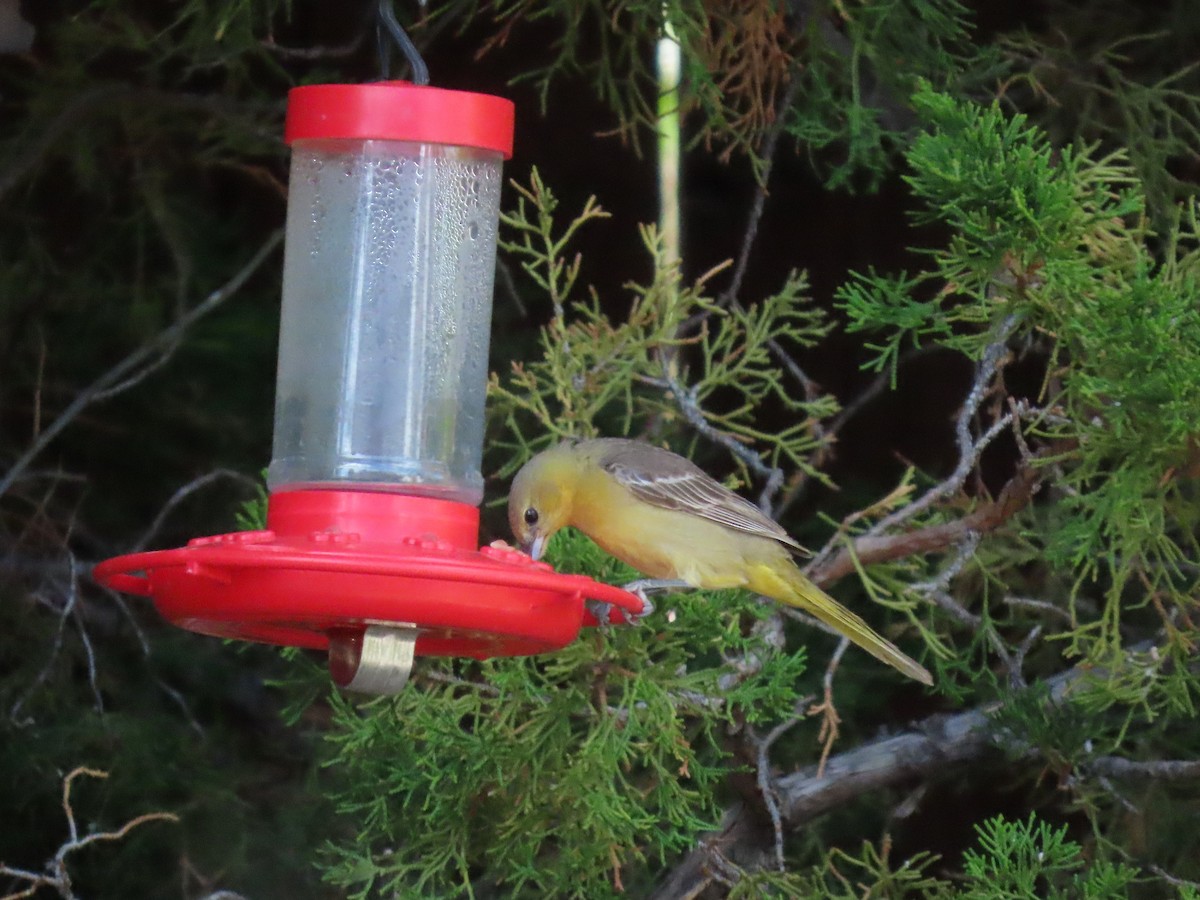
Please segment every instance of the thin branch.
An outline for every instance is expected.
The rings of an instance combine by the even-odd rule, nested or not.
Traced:
[[[1013,596],[1002,597],[1002,602],[1006,605],[1017,608],[1026,608],[1040,611],[1058,618],[1068,625],[1072,624],[1071,614],[1066,610],[1050,602],[1032,598]]]
[[[1015,690],[1027,688],[1027,683],[1023,674],[1025,659],[1029,651],[1040,638],[1043,630],[1041,625],[1037,625],[1028,632],[1015,652],[1011,657],[1006,659],[1006,663],[1008,670],[1010,686]]]
[[[755,743],[757,752],[756,781],[765,806],[770,817],[774,831],[776,867],[781,872],[787,870],[784,853],[783,824],[771,777],[771,766],[768,755],[773,744],[785,733],[806,717],[806,713],[801,713],[777,725],[762,739],[758,739],[752,730],[748,730],[749,738]],[[808,697],[798,701],[797,708],[803,708],[812,698]]]
[[[833,699],[833,680],[842,659],[850,645],[850,640],[842,635],[836,648],[830,659],[823,676],[823,701],[809,710],[809,715],[822,713],[822,721],[818,734],[818,741],[822,742],[822,750],[817,766],[818,775],[823,774],[833,746],[840,732],[840,717]]]
[[[132,628],[141,648],[144,657],[149,665],[151,654],[151,650],[148,638],[124,597],[110,588],[102,587],[103,591],[114,603]],[[151,674],[156,684],[179,708],[188,722],[189,726],[203,740],[207,740],[208,735],[193,713],[186,699],[182,693],[153,672],[151,667]]]
[[[697,399],[695,387],[684,387],[677,379],[668,375],[661,380],[675,398],[677,406],[688,424],[709,440],[725,448],[740,461],[756,476],[762,479],[765,484],[759,507],[782,485],[784,478],[783,469],[766,465],[758,454],[728,434],[716,428],[709,423]]]
[[[98,683],[96,659],[94,649],[81,613],[81,605],[77,601],[79,584],[77,571],[71,554],[67,554],[72,558],[69,593],[72,617],[75,622],[87,661],[88,681],[94,697],[94,707],[97,713],[104,713],[104,704]]]
[[[276,43],[272,36],[260,41],[260,45],[281,58],[289,60],[312,61],[343,58],[354,54],[361,46],[366,35],[366,30],[360,30],[348,41],[339,45],[318,45],[310,47],[290,47]]]
[[[1200,882],[1193,881],[1181,878],[1170,873],[1160,866],[1156,865],[1151,865],[1149,870],[1166,881],[1176,886],[1186,887],[1196,891],[1200,891]]]
[[[1200,760],[1175,760],[1137,761],[1115,756],[1104,756],[1089,760],[1084,768],[1088,772],[1095,775],[1118,779],[1150,779],[1160,781],[1180,781],[1200,779]]]
[[[972,532],[986,534],[998,528],[1028,504],[1041,485],[1044,471],[1030,464],[1018,470],[993,501],[984,503],[959,519],[893,535],[879,536],[863,535],[853,540],[851,548],[845,548],[816,562],[806,574],[821,587],[855,571],[855,559],[862,565],[884,562],[942,550],[960,543]]]
[[[1007,739],[993,724],[992,717],[1005,703],[996,701],[952,716],[931,716],[903,734],[880,738],[830,758],[822,773],[815,764],[774,782],[786,824],[793,830],[868,793],[893,788],[922,779],[936,778],[960,766],[979,761],[997,752],[997,746]],[[727,809],[719,832],[703,839],[652,895],[655,900],[695,897],[715,880],[712,870],[713,855],[719,852],[724,859],[743,859],[764,842],[760,823],[751,809],[742,802]],[[1052,700],[1060,700],[1083,681],[1105,677],[1097,668],[1080,666],[1060,673],[1042,682]],[[1177,778],[1197,776],[1183,765],[1200,767],[1200,762],[1182,761],[1180,767],[1165,769]]]
[[[202,318],[216,309],[237,292],[262,265],[283,239],[283,230],[277,230],[259,248],[250,259],[230,280],[213,292],[174,323],[127,356],[78,394],[75,398],[38,437],[0,480],[0,496],[4,495],[52,440],[92,403],[111,395],[110,390],[123,382],[125,387],[132,386],[126,379],[135,371],[178,340],[180,336]]]
[[[211,484],[222,479],[232,480],[254,491],[258,489],[258,482],[249,476],[234,470],[219,468],[211,471],[179,487],[171,496],[161,509],[149,527],[127,552],[134,553],[141,552],[155,537],[175,508],[188,497]]]
[[[865,388],[844,406],[820,432],[821,443],[809,460],[810,469],[819,471],[825,468],[834,456],[839,436],[846,425],[862,412],[874,400],[890,386],[892,375],[888,370],[876,376]],[[780,519],[802,496],[813,480],[807,472],[801,471],[791,482],[774,510],[774,516]],[[901,368],[910,362],[938,348],[931,345],[911,349],[900,356],[897,362],[897,368]],[[786,367],[789,359],[783,358]],[[792,373],[799,378],[802,373]]]
[[[59,622],[47,661],[37,676],[16,699],[9,711],[9,718],[15,726],[22,727],[33,724],[34,720],[30,718],[19,718],[21,710],[37,688],[41,686],[49,677],[62,647],[67,618],[71,616],[77,596],[71,593],[59,613]]]
[[[768,195],[768,186],[774,163],[778,142],[782,134],[787,117],[786,113],[794,103],[798,93],[801,79],[791,78],[775,114],[775,119],[764,139],[762,151],[763,162],[753,202],[730,283],[717,300],[720,305],[730,307],[740,305],[738,300],[748,267],[749,259],[756,238]]]
[[[63,781],[61,803],[69,834],[41,872],[17,868],[0,863],[0,874],[28,883],[25,888],[3,896],[0,900],[13,900],[32,896],[42,887],[54,889],[63,900],[76,900],[67,866],[67,858],[74,852],[97,842],[121,840],[135,828],[152,821],[179,822],[179,817],[172,813],[154,812],[137,816],[115,830],[90,832],[80,838],[71,796],[72,787],[76,778],[83,775],[101,779],[108,778],[108,772],[83,766],[79,766],[66,775]]]
[[[941,500],[954,494],[960,490],[986,448],[1019,415],[1016,409],[997,419],[987,431],[977,439],[972,437],[970,425],[991,388],[993,380],[1007,355],[1007,341],[1018,323],[1016,314],[1007,317],[998,325],[996,337],[984,351],[968,394],[959,410],[956,420],[956,436],[959,458],[955,469],[947,479],[927,492],[920,498],[886,517],[870,529],[867,536],[876,536],[894,528]]]

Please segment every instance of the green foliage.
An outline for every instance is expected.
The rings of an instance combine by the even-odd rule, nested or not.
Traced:
[[[972,46],[969,39],[972,27],[970,10],[957,0],[935,0],[931,2],[896,2],[892,0],[863,0],[859,2],[819,4],[803,25],[807,48],[797,57],[797,96],[784,127],[808,149],[830,188],[864,186],[875,190],[890,169],[892,151],[904,145],[912,119],[905,100],[921,78],[958,93],[970,91],[973,85],[997,74],[999,62],[988,49]]]
[[[1126,149],[1138,174],[1156,225],[1165,227],[1179,199],[1196,195],[1196,185],[1188,179],[1178,177],[1176,163],[1192,154],[1200,139],[1200,112],[1196,90],[1200,83],[1200,74],[1189,49],[1200,34],[1200,18],[1189,4],[1175,2],[1169,12],[1169,28],[1152,22],[1138,5],[1103,1],[1082,11],[1067,4],[1053,4],[1047,24],[1050,38],[1023,30],[1001,36],[996,44],[1011,67],[1011,76],[1002,83],[998,94],[1014,107],[1023,109],[1060,140],[1073,138]]]
[[[672,614],[635,626],[593,630],[557,653],[532,658],[422,662],[414,677],[418,684],[395,699],[361,705],[334,697],[333,765],[345,781],[338,808],[358,822],[355,840],[336,845],[327,877],[357,896],[474,896],[499,892],[505,896],[601,897],[648,888],[660,867],[718,822],[718,786],[734,763],[723,748],[722,733],[744,721],[767,723],[793,715],[804,654],[779,655],[752,626],[770,612],[746,596],[728,593],[712,596],[686,594],[664,600]],[[581,535],[563,531],[552,542],[548,556],[557,568],[618,582],[631,576]],[[730,688],[729,653],[759,654],[770,661],[760,672]]]
[[[790,348],[812,346],[832,329],[824,314],[807,303],[804,275],[793,273],[776,293],[749,307],[722,307],[705,294],[706,284],[722,266],[685,286],[677,263],[665,263],[656,231],[641,227],[642,245],[656,263],[650,284],[628,283],[632,299],[624,319],[615,323],[603,312],[598,297],[572,297],[581,261],[568,255],[567,244],[583,224],[606,215],[593,200],[565,227],[557,221],[558,201],[534,170],[529,187],[516,186],[520,197],[515,211],[502,217],[513,237],[502,237],[501,247],[517,255],[524,269],[551,298],[555,314],[540,333],[542,359],[514,363],[507,377],[492,376],[489,412],[515,439],[516,455],[510,455],[500,474],[510,474],[532,451],[562,436],[629,432],[655,417],[666,429],[695,418],[750,445],[764,444],[769,465],[784,461],[803,467],[814,446],[812,420],[837,412],[836,401],[827,395],[810,400],[787,383],[771,350],[774,343]],[[778,429],[765,430],[755,422],[757,409],[765,402],[778,403],[794,424]],[[694,318],[704,323],[695,337],[685,336],[684,323]]]
[[[93,399],[0,499],[0,762],[6,771],[0,862],[39,872],[68,835],[61,799],[63,775],[81,765],[110,772],[104,781],[80,780],[75,789],[80,837],[119,828],[145,811],[178,814],[176,825],[146,824],[72,854],[68,867],[77,897],[198,896],[234,884],[249,895],[315,896],[321,885],[309,864],[330,813],[310,782],[312,741],[299,730],[284,732],[257,677],[278,672],[277,654],[254,650],[240,655],[218,642],[163,625],[149,602],[99,590],[87,574],[97,560],[131,548],[180,486],[218,467],[251,472],[265,461],[278,308],[278,279],[258,277],[238,293],[237,300],[156,356],[119,392]],[[246,264],[283,216],[282,92],[292,82],[262,38],[286,11],[284,2],[134,4],[99,2],[33,5],[24,13],[37,27],[32,52],[0,55],[0,295],[0,477],[110,367],[151,340]],[[228,528],[238,493],[219,487],[190,495],[149,539],[156,545]],[[0,895],[21,886],[4,876]]]
[[[1105,900],[1125,897],[1138,872],[1123,863],[1098,862],[1086,868],[1081,846],[1066,839],[1067,827],[1055,828],[1031,814],[1025,822],[1010,822],[998,816],[977,826],[979,848],[967,850],[963,858],[965,875],[976,883],[961,894],[970,900],[1023,900],[1035,898]]]
[[[1177,474],[1190,464],[1200,407],[1200,294],[1194,209],[1179,219],[1166,245],[1147,232],[1136,174],[1118,153],[1097,160],[1087,148],[1058,148],[1021,116],[1006,117],[997,103],[983,107],[923,88],[912,101],[929,126],[907,152],[910,185],[926,206],[915,215],[919,221],[943,221],[953,230],[945,247],[930,251],[930,268],[916,275],[858,275],[838,293],[853,331],[881,331],[870,366],[895,372],[904,346],[931,343],[978,358],[1006,320],[1013,332],[1012,343],[1024,342],[1048,356],[1049,365],[1032,431],[1057,449],[1052,460],[1065,492],[1063,525],[1048,536],[1042,550],[1052,560],[1073,567],[1079,591],[1085,580],[1103,579],[1106,585],[1103,613],[1086,622],[1076,613],[1069,637],[1071,650],[1106,655],[1119,645],[1119,629],[1131,579],[1145,577],[1149,588],[1186,605],[1194,582],[1177,564],[1194,552],[1192,486]]]
[[[262,480],[256,486],[256,493],[254,497],[243,502],[235,512],[234,518],[237,530],[261,530],[266,528],[268,492],[266,488],[266,470],[261,473]]]
[[[776,120],[807,149],[831,188],[864,185],[874,190],[886,174],[893,149],[902,144],[911,116],[902,104],[920,76],[965,91],[1002,71],[1002,61],[995,51],[971,45],[971,12],[958,0],[857,0],[849,3],[821,0],[799,14],[776,0],[729,5],[680,0],[613,4],[602,0],[564,0],[554,3],[508,0],[488,5],[499,28],[488,46],[500,46],[519,25],[554,23],[556,36],[550,60],[525,71],[519,78],[536,82],[544,108],[549,102],[551,85],[579,76],[589,84],[617,119],[616,132],[639,149],[643,134],[656,128],[656,79],[652,64],[654,39],[667,33],[681,45],[684,67],[680,104],[685,114],[693,114],[695,142],[723,148],[724,160],[735,150],[754,156]]]
[[[930,874],[942,861],[936,856],[921,852],[896,865],[890,861],[892,842],[886,835],[879,847],[865,841],[856,855],[836,847],[827,853],[822,863],[807,870],[784,872],[764,871],[745,874],[729,893],[731,900],[758,897],[788,897],[800,900],[885,900],[1093,900],[1119,900],[1130,896],[1130,890],[1143,880],[1136,869],[1120,862],[1089,860],[1080,844],[1067,839],[1067,827],[1054,827],[1031,813],[1027,820],[1012,822],[999,815],[976,825],[976,842],[963,853],[962,875],[952,880]]]

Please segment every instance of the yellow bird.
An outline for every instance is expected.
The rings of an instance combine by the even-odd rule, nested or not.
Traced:
[[[932,684],[931,673],[872,630],[866,622],[825,594],[802,573],[791,557],[806,551],[777,524],[749,502],[721,485],[684,457],[646,443],[623,439],[596,439],[561,444],[534,457],[516,474],[509,494],[508,516],[514,536],[533,558],[539,558],[549,538],[563,526],[575,526],[607,552],[653,578],[678,580],[702,589],[745,588],[810,613],[882,661],[923,684]]]

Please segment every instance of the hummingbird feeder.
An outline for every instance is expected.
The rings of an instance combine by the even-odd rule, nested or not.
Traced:
[[[267,529],[196,538],[185,547],[116,557],[96,566],[95,579],[112,588],[152,598],[161,615],[176,625],[210,635],[327,650],[333,680],[348,689],[383,694],[402,689],[416,655],[486,657],[533,654],[562,648],[596,620],[584,600],[598,600],[613,622],[644,613],[639,597],[582,576],[563,575],[507,546],[477,547],[488,349],[502,162],[512,154],[513,104],[502,98],[395,81],[298,87],[289,94],[285,139],[292,149]]]

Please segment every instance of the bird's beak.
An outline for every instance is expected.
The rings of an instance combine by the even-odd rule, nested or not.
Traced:
[[[531,558],[539,561],[545,548],[547,537],[543,534],[537,534],[525,547],[526,551]]]

